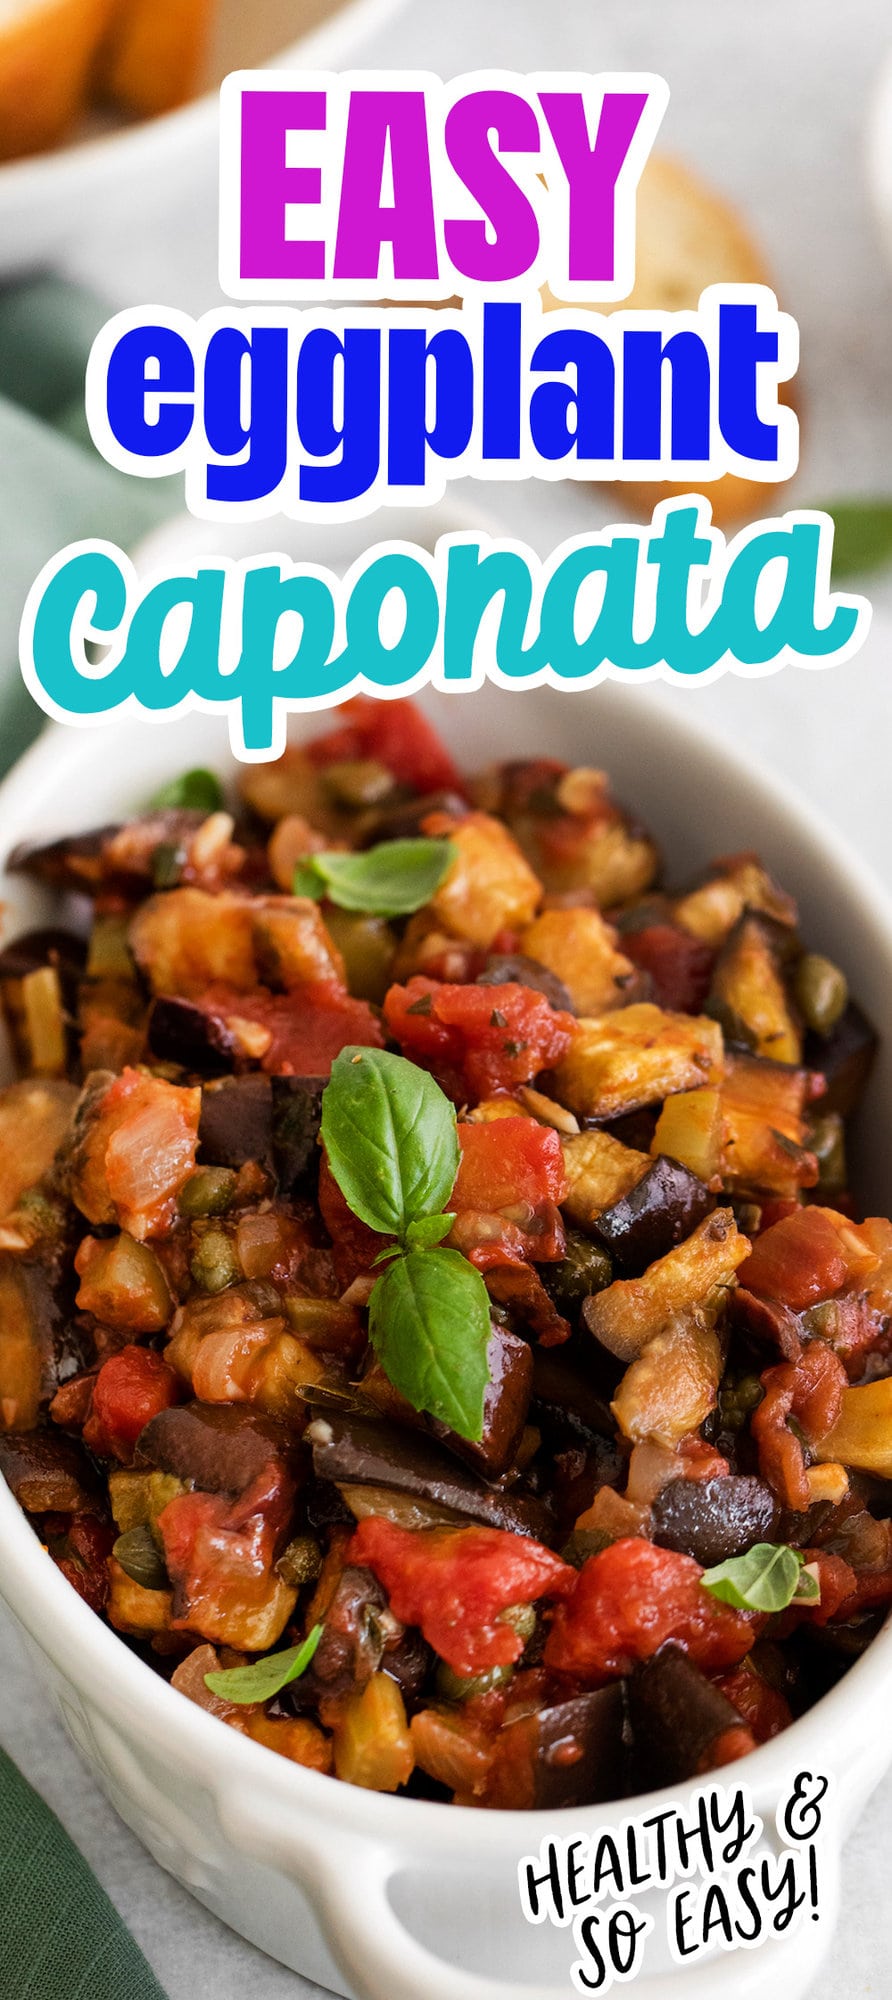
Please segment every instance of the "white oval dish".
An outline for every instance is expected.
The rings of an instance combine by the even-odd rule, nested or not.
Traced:
[[[226,1922],[283,1962],[339,1992],[373,2000],[566,2000],[574,1949],[569,1932],[522,1922],[516,1890],[516,1863],[544,1837],[619,1828],[630,1802],[553,1814],[483,1813],[366,1793],[296,1767],[217,1723],[168,1687],[85,1607],[39,1547],[24,1517],[0,1481],[0,1581],[69,1732],[113,1803],[156,1858]],[[806,936],[841,959],[864,1006],[883,1024],[892,980],[892,910],[871,875],[806,808],[692,722],[649,700],[646,691],[607,687],[573,698],[551,691],[427,697],[424,702],[460,759],[473,768],[489,757],[538,753],[603,764],[662,841],[676,873],[712,855],[755,845],[800,901]],[[840,1843],[892,1756],[887,1720],[892,1628],[888,1627],[838,1687],[786,1733],[737,1766],[769,1828],[780,1795],[798,1769],[831,1771],[840,1809],[822,1850],[822,1918],[756,1950],[721,1954],[695,1969],[679,1967],[655,1947],[634,1990],[640,2000],[748,2000],[768,1994],[798,2000],[815,1976],[835,1918]],[[197,763],[230,768],[224,727],[198,715],[163,728],[132,724],[87,731],[49,729],[0,789],[0,839],[4,855],[20,838],[52,835],[138,809],[166,776]],[[883,1051],[859,1137],[861,1176],[878,1211],[892,1207],[892,1170],[886,1140],[892,1108],[892,1068]],[[44,920],[48,900],[19,877],[0,885],[15,930]],[[652,1794],[647,1805],[656,1810],[668,1795]],[[659,1897],[642,1905],[661,1914]]]

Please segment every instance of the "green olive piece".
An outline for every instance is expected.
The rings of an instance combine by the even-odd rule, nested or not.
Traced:
[[[508,1607],[500,1613],[497,1622],[510,1626],[526,1644],[532,1636],[536,1626],[537,1617],[534,1605],[527,1603],[518,1603]]]
[[[240,1271],[233,1247],[224,1232],[218,1229],[212,1229],[203,1235],[191,1260],[190,1269],[194,1282],[204,1293],[215,1294],[221,1292],[238,1279]]]
[[[200,1167],[191,1174],[179,1192],[178,1205],[181,1214],[191,1219],[222,1214],[229,1208],[235,1193],[237,1176],[231,1169],[215,1167]]]
[[[794,985],[795,997],[807,1026],[820,1035],[827,1036],[842,1016],[848,1002],[848,988],[844,973],[831,961],[820,954],[806,953],[800,960],[796,969]]]
[[[147,1524],[134,1527],[119,1535],[113,1546],[113,1555],[128,1577],[142,1588],[153,1591],[168,1589],[169,1583],[167,1570],[151,1529]]]
[[[610,1256],[580,1231],[568,1230],[564,1258],[560,1263],[542,1270],[546,1286],[558,1310],[570,1319],[576,1316],[586,1298],[604,1289],[611,1283],[613,1274]]]
[[[390,771],[381,763],[368,759],[334,761],[323,769],[324,784],[340,805],[357,810],[378,804],[394,791],[394,780]]]
[[[837,1192],[847,1186],[847,1169],[844,1122],[839,1114],[830,1112],[812,1120],[806,1136],[806,1146],[818,1159],[819,1173],[817,1187],[822,1193]]]
[[[504,1686],[510,1680],[513,1670],[510,1665],[495,1666],[474,1676],[464,1677],[458,1674],[441,1659],[436,1670],[436,1689],[441,1698],[451,1703],[462,1702]]]
[[[344,911],[332,905],[326,910],[325,921],[328,932],[344,959],[348,988],[354,997],[381,1004],[392,979],[392,968],[397,946],[396,934],[385,920],[376,916]]]

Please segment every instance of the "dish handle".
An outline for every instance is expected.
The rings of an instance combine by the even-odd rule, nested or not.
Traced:
[[[490,1977],[443,1960],[412,1935],[394,1909],[389,1892],[391,1882],[406,1866],[406,1857],[379,1843],[339,1837],[335,1856],[296,1839],[292,1826],[284,1836],[249,1812],[242,1801],[228,1828],[241,1846],[279,1870],[292,1873],[313,1904],[330,1954],[357,2000],[475,2000],[569,2000],[574,1990],[568,1973],[560,1985],[534,1987]],[[838,1902],[839,1853],[835,1853],[826,1919],[812,1930],[797,1928],[755,1950],[720,1953],[697,1966],[644,1976],[634,1982],[635,2000],[671,2000],[676,1984],[697,2000],[764,2000],[765,1992],[784,1993],[793,2000],[808,1988],[830,1943]]]

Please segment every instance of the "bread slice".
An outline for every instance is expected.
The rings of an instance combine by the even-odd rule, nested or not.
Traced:
[[[108,21],[113,0],[0,0],[0,161],[48,149],[56,143],[84,110],[93,60]]]
[[[761,253],[735,209],[678,159],[652,154],[645,167],[637,194],[636,274],[633,290],[616,310],[652,308],[668,311],[695,310],[702,291],[712,283],[744,283],[773,285]],[[773,509],[775,486],[729,474],[716,481],[702,483],[718,523],[727,523]],[[689,482],[622,482],[623,493],[648,513],[659,499],[689,492]],[[542,298],[547,308],[559,303],[546,288]]]
[[[137,116],[154,116],[184,103],[194,94],[205,50],[214,0],[114,0],[109,28],[99,56],[95,79],[96,93]]]

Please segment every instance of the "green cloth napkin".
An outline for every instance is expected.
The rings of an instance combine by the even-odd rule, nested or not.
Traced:
[[[101,1886],[52,1813],[0,1750],[0,1993],[4,2000],[165,2000],[164,1992]]]
[[[88,437],[83,408],[84,371],[92,340],[111,310],[105,301],[49,275],[0,291],[0,772],[2,776],[37,734],[46,719],[25,690],[18,664],[18,628],[27,592],[43,564],[63,545],[86,536],[106,537],[127,549],[183,504],[180,480],[140,481],[105,464]]]

